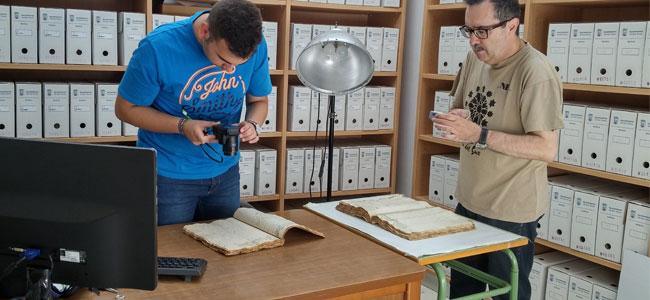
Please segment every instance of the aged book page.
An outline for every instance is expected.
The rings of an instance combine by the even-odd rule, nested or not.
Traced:
[[[335,209],[350,215],[364,218],[368,222],[379,226],[403,238],[410,240],[418,240],[453,233],[471,230],[475,228],[473,221],[442,208],[433,206],[424,201],[419,201],[400,195],[390,195],[386,196],[380,196],[351,200],[341,200]]]
[[[289,229],[294,228],[298,228],[319,236],[324,237],[322,233],[311,229],[305,226],[300,225],[276,215],[263,213],[251,208],[239,208],[235,213],[234,217],[226,219],[216,220],[210,223],[199,223],[187,225],[183,227],[185,233],[201,242],[212,249],[228,256],[232,255],[255,252],[264,249],[279,247],[284,244],[284,236]]]
[[[409,240],[418,240],[443,235],[471,230],[475,228],[474,224],[471,220],[439,207],[430,207],[428,208],[376,215],[373,219],[373,223],[377,224],[381,227],[399,236]]]
[[[403,211],[419,209],[431,207],[431,205],[423,201],[419,201],[397,194],[395,195],[387,195],[364,198],[352,200],[341,200],[337,206],[336,209],[345,213],[363,218],[368,222],[372,222],[372,217],[381,214]]]

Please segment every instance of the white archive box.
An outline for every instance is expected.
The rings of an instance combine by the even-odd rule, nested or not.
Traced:
[[[63,9],[38,7],[39,14],[38,35],[39,63],[58,64],[65,64],[65,10]]]
[[[630,176],[632,173],[632,165],[634,145],[636,129],[637,112],[631,111],[613,109],[611,113],[608,139],[606,165],[606,171],[618,174]]]
[[[381,71],[385,71],[394,72],[397,70],[397,65],[398,49],[400,32],[399,28],[383,28],[383,44],[382,48],[381,61]]]
[[[648,253],[648,248],[650,237],[650,204],[647,196],[641,199],[630,201],[628,205],[625,227],[625,233],[623,243],[623,249],[632,251],[640,254],[647,255]]]
[[[16,100],[16,137],[21,138],[39,138],[43,137],[42,130],[42,84],[39,82],[16,82],[15,86]]]
[[[559,162],[580,166],[581,163],[583,135],[586,107],[583,105],[563,104],[563,119],[565,127],[560,132],[559,155]]]
[[[548,270],[552,266],[576,260],[577,258],[569,254],[558,251],[553,251],[534,256],[532,267],[529,275],[529,279],[531,286],[531,300],[545,300],[545,295],[546,285]]]
[[[257,196],[272,195],[276,193],[277,161],[277,150],[265,147],[259,146],[255,148],[256,157],[255,182],[255,195]]]
[[[117,32],[117,13],[113,11],[104,11],[92,10],[92,61],[93,65],[117,65],[118,61]]]
[[[345,0],[327,0],[327,3],[330,4],[345,4]]]
[[[617,52],[616,75],[615,86],[641,87],[642,64],[646,33],[647,22],[621,22],[619,30],[619,39]]]
[[[11,24],[10,15],[10,6],[0,5],[0,62],[11,62],[11,30],[10,22]]]
[[[5,137],[16,137],[15,126],[15,115],[16,111],[15,94],[15,84],[12,82],[0,82],[0,136]]]
[[[589,84],[591,79],[592,50],[593,46],[594,28],[594,23],[573,23],[571,26],[571,32],[567,72],[567,81],[573,83]]]
[[[68,83],[56,83],[48,82],[43,84],[43,129],[44,137],[70,137],[70,129],[69,125],[70,119],[70,113],[69,109],[70,105],[70,92]]]
[[[291,43],[290,54],[290,69],[295,70],[296,66],[297,59],[300,54],[311,40],[312,30],[312,25],[308,24],[301,24],[291,23],[291,38],[290,45]]]
[[[520,39],[524,39],[524,25],[522,22],[519,26],[519,28],[518,35]]]
[[[349,29],[349,33],[359,40],[363,45],[366,45],[366,27],[352,26],[351,26],[347,29]]]
[[[548,240],[555,243],[566,247],[570,247],[570,239],[574,201],[574,193],[576,188],[588,188],[604,184],[598,180],[591,180],[581,176],[567,175],[569,176],[559,176],[553,177],[553,182],[552,195],[550,208]]]
[[[591,84],[614,86],[615,83],[616,63],[617,54],[619,29],[620,23],[616,22],[609,23],[595,23],[591,72]]]
[[[641,87],[646,88],[650,88],[650,21],[648,21],[646,31],[646,38],[644,46],[644,51],[642,69],[642,82]]]
[[[305,149],[301,148],[287,148],[286,151],[287,158],[286,165],[285,194],[295,194],[303,192],[304,173],[305,155]]]
[[[311,37],[312,39],[319,35],[327,32],[330,31],[330,25],[314,24],[312,24],[312,28]],[[314,1],[309,1],[312,2]]]
[[[341,159],[339,168],[340,172],[340,189],[345,191],[346,190],[358,190],[359,168],[359,147],[351,146],[344,146],[340,148]]]
[[[375,169],[374,184],[374,188],[388,188],[390,185],[391,177],[390,179],[391,171],[391,152],[392,148],[388,145],[377,145],[376,148]]]
[[[650,180],[650,113],[638,113],[633,156],[632,171],[632,176]]]
[[[95,86],[91,83],[70,83],[70,137],[90,137],[95,135]]]
[[[375,165],[375,146],[359,146],[359,168],[358,189],[372,189],[374,185]]]
[[[89,10],[66,9],[66,64],[83,64],[87,65],[91,64],[92,40],[91,41],[92,33],[91,11]]]
[[[645,197],[647,200],[647,191],[629,191],[616,194],[600,196],[600,208],[598,214],[598,226],[596,234],[596,240],[595,255],[615,262],[621,262],[623,242],[625,231],[625,218],[628,202]]]
[[[439,0],[440,2],[440,4],[453,4],[457,2],[454,0]]]
[[[449,111],[452,103],[451,98],[453,98],[449,95],[449,91],[436,91],[434,95],[434,105],[433,109],[436,111],[445,113]],[[434,137],[439,138],[443,138],[442,134],[446,132],[435,127],[435,125],[432,125],[432,133]]]
[[[617,300],[617,295],[619,279],[619,272],[612,270],[604,268],[600,268],[592,272],[590,271],[592,276],[591,281],[593,284],[592,300]]]
[[[365,88],[360,89],[347,95],[347,99],[345,109],[345,130],[351,131],[352,130],[362,130],[363,126],[363,109],[365,94]]]
[[[346,103],[346,95],[334,95],[334,111],[335,115],[334,124],[334,131],[341,131],[345,130],[345,125]],[[329,103],[329,96],[328,98],[328,105]]]
[[[380,6],[381,2],[380,0],[363,0],[363,5],[366,6]]]
[[[38,26],[37,17],[37,7],[11,6],[11,31],[11,62],[16,63],[38,63],[38,34],[37,30]]]
[[[174,16],[170,15],[158,14],[152,14],[152,31],[161,26],[165,24],[172,23],[176,21]]]
[[[381,97],[381,88],[377,87],[367,86],[365,89],[365,93],[363,109],[363,123],[362,130],[379,130],[379,109]]]
[[[548,238],[549,218],[550,208],[550,204],[552,193],[552,184],[549,182],[547,185],[547,190],[549,202],[548,206],[544,214],[538,219],[536,231],[537,233],[537,238],[545,240],[549,239]]]
[[[277,86],[272,86],[271,92],[268,96],[268,110],[267,114],[266,119],[261,125],[260,132],[275,132],[277,129]]]
[[[137,136],[138,134],[138,127],[137,127],[133,125],[122,121],[122,135],[125,136]]]
[[[591,279],[593,278],[593,273],[601,269],[602,268],[593,268],[595,269],[588,270],[581,273],[570,275],[568,295],[567,299],[572,300],[592,300],[593,283]]]
[[[380,97],[379,114],[379,124],[378,126],[380,130],[386,130],[393,129],[394,112],[395,102],[395,87],[382,86],[380,91],[381,95]]]
[[[581,165],[584,167],[605,171],[610,118],[611,112],[610,108],[591,107],[587,107],[585,114],[584,128],[582,144],[582,161]]]
[[[96,136],[120,136],[122,132],[121,126],[122,124],[115,114],[115,103],[118,93],[118,84],[110,83],[97,83],[95,92],[96,98]]]
[[[454,46],[455,42],[455,38],[456,26],[440,26],[440,34],[438,54],[438,64],[437,68],[438,74],[455,75],[454,70],[456,70],[453,63],[454,59],[455,48]]]
[[[584,189],[576,189],[574,195],[574,204],[572,216],[570,247],[575,250],[589,254],[594,256],[595,250],[597,225],[598,211],[600,207],[600,196],[615,194],[635,189],[636,187],[631,185],[613,184],[608,184]]]
[[[366,47],[369,52],[370,53],[374,63],[374,71],[381,71],[382,62],[381,55],[382,57],[383,39],[383,32],[384,32],[383,28],[371,27],[366,27]]]
[[[455,209],[458,204],[456,197],[456,189],[458,181],[460,163],[459,159],[455,156],[445,155],[445,174],[444,178],[445,182],[444,187],[444,196],[443,201],[444,205],[450,208]]]
[[[320,93],[312,89],[311,95],[309,131],[317,131],[323,132],[327,130],[326,125],[328,105],[328,96]]]
[[[327,0],[309,0],[309,2],[318,3],[327,3]]]
[[[445,166],[445,158],[437,155],[432,155],[430,159],[429,187],[428,196],[428,200],[441,205],[444,205],[444,180],[446,164]]]
[[[318,176],[321,168],[321,160],[323,156],[322,148],[318,147],[315,148],[311,147],[305,147],[304,177],[303,182],[303,193],[313,192],[317,192],[321,191],[321,180]],[[322,183],[326,185],[326,177],[324,177]]]
[[[332,163],[333,163],[332,168],[332,191],[339,191],[339,158],[340,150],[336,146],[333,150]],[[323,158],[325,162],[323,165],[323,175],[322,186],[323,190],[327,191],[328,185],[327,187],[329,165],[328,164],[329,150],[327,146],[323,146],[323,152],[324,156]]]
[[[133,53],[138,46],[140,41],[146,36],[146,16],[144,13],[120,12],[118,16],[118,63],[121,65],[128,65]]]
[[[267,45],[268,63],[269,69],[277,69],[277,56],[278,26],[278,22],[273,22],[263,21],[262,32],[266,41]]]
[[[568,74],[567,70],[569,54],[571,23],[553,23],[549,25],[546,55],[551,62],[558,73],[562,82],[566,82]]]
[[[345,4],[348,5],[363,5],[363,0],[345,0]]]
[[[579,259],[556,265],[549,267],[546,286],[545,299],[563,300],[568,298],[570,283],[570,276],[581,273],[589,270],[598,268],[598,265],[588,261]]]
[[[178,16],[174,16],[174,22],[176,22],[188,19],[191,17],[187,16],[180,16],[176,15]]]
[[[311,89],[303,86],[289,86],[289,92],[287,114],[288,121],[287,128],[288,131],[309,131],[310,127],[311,103]]]
[[[455,27],[454,38],[454,47],[452,63],[452,74],[457,74],[461,67],[467,57],[468,53],[471,49],[469,42],[469,38],[466,38],[461,32],[459,27]]]
[[[254,196],[256,155],[255,151],[251,149],[245,148],[240,150],[239,168],[240,180],[240,197],[249,197]]]
[[[381,6],[386,7],[400,7],[400,0],[381,0]]]

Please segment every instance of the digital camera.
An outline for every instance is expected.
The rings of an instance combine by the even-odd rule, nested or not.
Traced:
[[[225,126],[217,125],[212,127],[214,135],[215,135],[218,141],[223,147],[223,151],[224,155],[229,156],[233,156],[237,154],[238,150],[240,128],[235,126]]]

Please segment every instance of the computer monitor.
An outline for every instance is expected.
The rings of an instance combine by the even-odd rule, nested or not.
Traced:
[[[0,281],[0,289],[25,284],[27,269],[53,267],[51,274],[52,282],[84,287],[107,288],[130,288],[152,290],[157,286],[156,152],[151,149],[122,146],[67,143],[49,141],[0,138],[0,272],[19,258],[18,248],[34,248],[40,250],[40,255],[32,260],[25,260],[11,275]]]

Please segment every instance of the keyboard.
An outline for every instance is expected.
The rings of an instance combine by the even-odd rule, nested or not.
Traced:
[[[201,276],[207,265],[207,261],[203,259],[199,258],[168,257],[157,257],[158,265],[158,275],[172,275],[183,276],[185,281],[191,281],[193,276]]]

